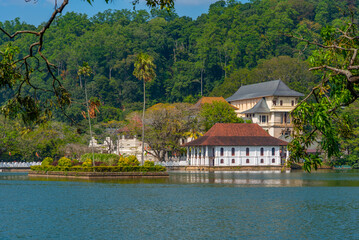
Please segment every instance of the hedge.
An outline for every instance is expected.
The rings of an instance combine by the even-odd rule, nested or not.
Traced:
[[[108,164],[109,165],[117,165],[118,161],[120,158],[120,156],[115,154],[109,154],[99,153],[95,153],[94,155],[95,161],[99,162],[103,162]],[[80,161],[83,162],[87,160],[88,159],[92,159],[93,158],[92,153],[87,153],[82,155]]]
[[[75,166],[70,167],[58,166],[31,166],[31,170],[36,171],[65,171],[86,172],[94,172],[92,171],[99,172],[161,172],[166,171],[166,168],[162,166],[157,165],[155,166],[97,166],[93,167]]]

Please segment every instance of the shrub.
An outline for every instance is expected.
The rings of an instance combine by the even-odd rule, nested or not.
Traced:
[[[92,167],[92,160],[89,158],[87,158],[82,164],[83,167]]]
[[[72,166],[75,166],[80,164],[78,160],[77,159],[73,159],[72,162]]]
[[[72,166],[72,162],[69,158],[63,157],[59,159],[58,164],[59,167],[66,167],[68,168]]]
[[[117,165],[118,161],[120,157],[119,155],[115,154],[109,154],[95,153],[94,156],[96,162],[101,162],[106,164],[107,165]],[[83,162],[87,159],[89,158],[92,159],[92,153],[87,153],[83,155],[82,155],[80,160]]]
[[[41,166],[48,166],[52,164],[53,163],[53,159],[49,157],[47,157],[42,161]]]
[[[147,161],[149,160],[145,161],[143,166],[146,167],[154,167],[155,165],[153,161]]]
[[[139,161],[138,161],[136,156],[132,155],[131,155],[127,157],[121,156],[120,155],[120,159],[118,161],[118,166],[122,167],[131,166],[138,166],[140,165]]]

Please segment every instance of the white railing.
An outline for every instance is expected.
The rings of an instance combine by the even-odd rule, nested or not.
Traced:
[[[156,163],[156,164],[167,167],[171,167],[184,166],[188,166],[188,162],[186,161],[166,161],[164,162],[160,162]]]
[[[41,165],[41,162],[0,162],[0,168],[29,168],[32,167],[30,166]]]

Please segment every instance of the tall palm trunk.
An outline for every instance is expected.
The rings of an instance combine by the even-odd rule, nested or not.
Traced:
[[[146,104],[145,100],[146,96],[145,91],[145,80],[143,80],[143,92],[144,90],[143,99],[143,106],[142,123],[142,147],[141,162],[142,166],[144,163],[144,144],[145,128],[145,102]]]

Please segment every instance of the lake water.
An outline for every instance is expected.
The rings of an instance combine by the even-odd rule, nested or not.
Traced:
[[[171,172],[169,179],[132,179],[99,181],[29,178],[26,174],[0,173],[0,239],[359,239],[359,172],[354,170],[338,172],[314,172],[310,174],[301,172],[284,173],[218,172],[213,173],[203,172]]]

